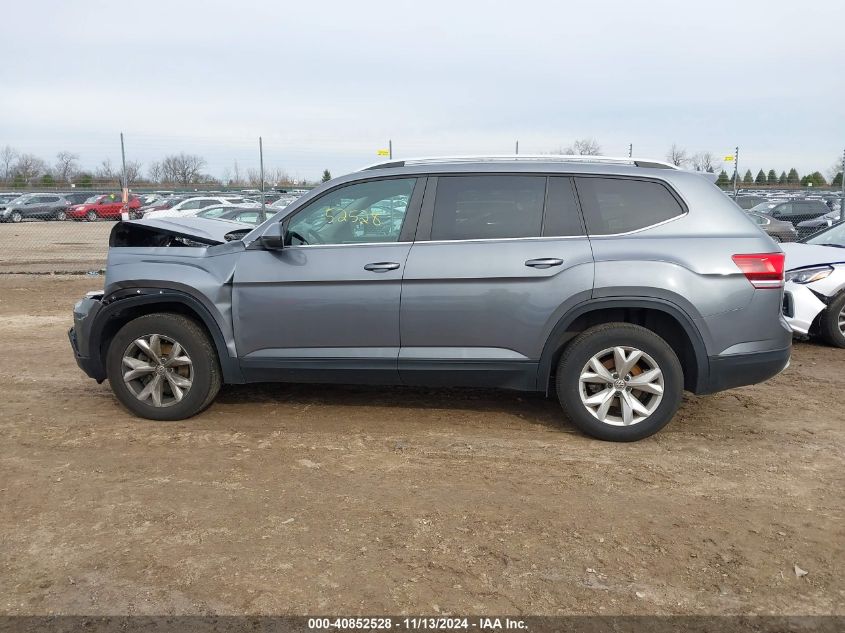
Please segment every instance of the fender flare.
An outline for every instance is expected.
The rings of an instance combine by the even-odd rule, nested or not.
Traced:
[[[225,339],[218,324],[206,306],[190,294],[176,290],[157,288],[127,288],[113,292],[102,299],[102,307],[97,314],[90,333],[90,340],[98,342],[98,354],[92,356],[104,378],[105,369],[101,360],[102,356],[101,349],[104,330],[109,321],[127,311],[138,307],[159,303],[182,304],[198,317],[210,334],[217,353],[224,381],[228,384],[241,384],[245,382],[237,358],[230,356]]]
[[[566,339],[566,334],[569,327],[577,318],[592,311],[616,308],[642,308],[660,311],[674,318],[682,327],[691,343],[695,356],[697,375],[694,393],[704,393],[709,382],[710,365],[706,347],[700,333],[693,320],[682,308],[667,300],[656,298],[628,297],[612,297],[591,299],[577,305],[564,314],[553,328],[544,346],[538,367],[537,386],[540,391],[547,392],[554,356]]]

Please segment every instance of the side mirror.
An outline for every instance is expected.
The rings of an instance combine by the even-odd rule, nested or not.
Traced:
[[[284,248],[284,241],[285,231],[281,222],[275,222],[267,227],[259,239],[260,242],[263,247],[268,250],[280,250]]]

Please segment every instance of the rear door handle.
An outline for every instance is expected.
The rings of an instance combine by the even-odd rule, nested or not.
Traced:
[[[525,261],[525,266],[537,268],[541,269],[545,269],[550,267],[563,265],[563,260],[558,258],[540,258],[538,259],[533,259]]]
[[[399,263],[391,262],[380,262],[367,264],[364,267],[365,270],[373,272],[379,272],[381,273],[389,271],[398,269],[401,265]]]

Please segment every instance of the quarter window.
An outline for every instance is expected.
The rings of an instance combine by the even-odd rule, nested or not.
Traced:
[[[431,240],[493,239],[541,236],[541,231],[546,178],[537,176],[516,176],[485,175],[481,176],[457,176],[439,177],[432,221]]]
[[[416,178],[379,180],[349,185],[329,192],[293,215],[288,222],[285,242],[292,245],[328,245],[385,242],[394,242],[398,241]]]
[[[665,186],[655,182],[617,178],[596,178],[578,177],[576,183],[584,215],[588,233],[592,235],[603,235],[624,233],[648,227],[681,215],[685,212],[681,205]]]
[[[546,206],[543,230],[543,236],[568,236],[583,235],[584,232],[571,179],[567,177],[550,177],[546,197]]]

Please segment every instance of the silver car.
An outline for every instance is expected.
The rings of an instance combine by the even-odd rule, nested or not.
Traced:
[[[672,420],[685,390],[702,395],[766,380],[788,365],[793,337],[781,313],[785,258],[778,246],[704,176],[652,161],[587,157],[518,156],[404,160],[379,164],[323,184],[252,229],[200,217],[121,222],[112,230],[104,291],[89,294],[76,305],[70,338],[79,367],[98,382],[108,378],[119,401],[134,414],[156,420],[184,419],[210,406],[221,384],[272,381],[494,387],[556,394],[569,419],[584,432],[605,440],[632,441],[652,435]]]

